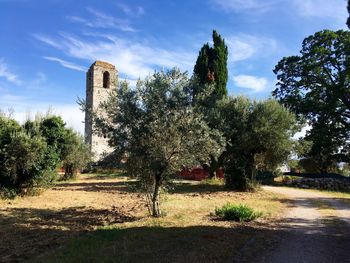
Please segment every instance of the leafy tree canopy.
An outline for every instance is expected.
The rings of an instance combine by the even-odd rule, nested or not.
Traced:
[[[161,216],[159,201],[160,190],[167,180],[184,168],[208,161],[210,155],[218,157],[224,146],[224,140],[218,132],[209,128],[199,113],[193,112],[190,89],[191,83],[186,74],[181,72],[176,68],[167,72],[157,72],[152,76],[139,83],[136,90],[130,89],[126,83],[122,83],[116,94],[112,93],[108,102],[101,105],[105,116],[96,115],[94,119],[97,128],[103,133],[108,134],[110,145],[114,147],[116,155],[125,160],[129,174],[139,177],[147,188],[153,216]]]
[[[292,137],[297,128],[294,114],[273,99],[257,102],[244,97],[236,97],[222,102],[221,109],[221,115],[223,120],[221,129],[228,141],[226,149],[223,154],[224,158],[224,166],[226,169],[226,184],[230,187],[237,188],[243,190],[249,189],[255,182],[255,178],[257,170],[273,170],[286,161],[292,149],[293,145]]]
[[[350,68],[350,32],[341,30],[337,31],[324,30],[306,38],[303,42],[301,51],[299,56],[285,57],[278,63],[274,70],[278,80],[277,87],[274,91],[273,94],[278,100],[298,114],[299,120],[306,119],[308,123],[312,128],[308,133],[305,139],[313,142],[309,152],[304,155],[320,162],[322,172],[327,172],[327,168],[333,161],[349,161],[348,148],[349,148],[348,141],[350,133]]]

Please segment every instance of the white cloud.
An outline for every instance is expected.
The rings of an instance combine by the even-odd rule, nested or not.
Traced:
[[[254,77],[256,76],[244,75],[236,75],[238,76],[233,76],[233,78],[234,84],[241,88],[253,90],[251,91],[255,92],[260,92],[265,90],[268,86],[268,80],[264,78]]]
[[[261,37],[244,34],[239,34],[236,36],[230,36],[227,38],[225,40],[229,49],[229,60],[232,62],[242,61],[250,58],[258,54],[261,56],[267,56],[272,53],[276,50],[278,45],[276,40],[264,37]]]
[[[262,13],[267,11],[271,9],[278,1],[274,0],[267,0],[263,1],[259,0],[212,0],[213,5],[219,6],[219,7],[227,12],[237,12],[247,10],[255,10],[253,11],[258,12]]]
[[[345,0],[293,0],[293,3],[297,10],[300,15],[309,17],[330,18],[334,19],[345,24],[347,13],[346,4],[347,4]]]
[[[130,26],[129,21],[127,20],[117,18],[92,8],[87,8],[87,11],[94,17],[85,18],[78,16],[68,16],[68,18],[72,21],[81,23],[88,27],[95,28],[111,28],[118,29],[125,32],[135,32],[136,30]]]
[[[17,85],[21,85],[22,83],[19,79],[17,75],[9,71],[8,68],[7,64],[5,63],[3,59],[0,59],[0,77],[4,77],[7,81],[11,82]]]
[[[145,13],[143,8],[140,6],[139,6],[135,8],[131,8],[131,7],[127,5],[122,3],[118,3],[117,6],[127,15],[133,17],[138,17],[144,14]]]
[[[39,34],[33,34],[34,37],[38,40],[39,40],[44,43],[54,47],[57,48],[59,48],[60,47],[58,43],[53,39],[43,35]]]
[[[178,51],[169,51],[165,49],[153,47],[151,43],[145,43],[123,39],[108,35],[96,35],[97,39],[93,40],[85,40],[81,38],[65,34],[62,34],[60,39],[56,41],[53,47],[57,47],[57,43],[59,43],[59,49],[67,55],[76,58],[86,60],[90,62],[97,60],[107,61],[115,65],[120,73],[124,74],[127,79],[135,79],[142,78],[153,72],[156,67],[160,67],[171,68],[175,66],[178,66],[186,70],[191,70],[195,61],[195,53],[180,50]],[[46,41],[50,37],[46,37],[43,42],[50,45],[50,41]],[[57,61],[57,58],[53,58]]]
[[[42,57],[45,59],[50,61],[54,61],[59,63],[60,64],[64,67],[75,70],[80,71],[86,72],[88,70],[85,67],[75,64],[71,62],[66,61],[55,57]]]

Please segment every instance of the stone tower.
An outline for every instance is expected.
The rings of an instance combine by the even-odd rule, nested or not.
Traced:
[[[110,91],[116,88],[118,79],[117,72],[115,66],[106,62],[99,61],[95,61],[90,67],[87,73],[86,78],[86,108],[96,110],[100,103],[106,100]],[[93,133],[92,117],[88,110],[85,114],[85,142],[90,145],[91,152],[94,154],[94,160],[97,161],[101,160],[105,155],[111,152],[111,150],[107,142],[107,138],[104,136],[99,136]],[[103,115],[103,112],[98,113]]]

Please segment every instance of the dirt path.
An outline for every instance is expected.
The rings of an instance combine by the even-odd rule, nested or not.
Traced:
[[[350,262],[350,205],[347,200],[330,196],[330,195],[317,192],[295,189],[279,187],[264,187],[265,190],[280,194],[287,196],[286,202],[290,202],[291,206],[287,213],[284,215],[284,219],[278,229],[278,240],[275,245],[267,249],[256,262],[317,262]]]

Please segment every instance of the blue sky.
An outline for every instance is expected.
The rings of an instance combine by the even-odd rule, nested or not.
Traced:
[[[204,43],[211,41],[211,33],[214,28],[224,37],[229,48],[229,79],[228,88],[231,95],[244,95],[259,99],[269,97],[274,88],[275,77],[272,71],[275,65],[282,57],[297,54],[305,37],[323,29],[345,29],[346,14],[346,0],[252,0],[134,1],[97,1],[89,0],[79,1],[57,0],[0,0],[0,108],[5,111],[12,107],[16,119],[23,121],[28,115],[32,117],[38,112],[44,112],[51,108],[54,112],[62,115],[68,125],[79,131],[83,131],[83,116],[76,103],[77,97],[85,98],[85,72],[96,59],[110,62],[118,68],[120,79],[127,78],[132,84],[138,77],[143,78],[155,70],[176,66],[191,73],[199,50]]]

